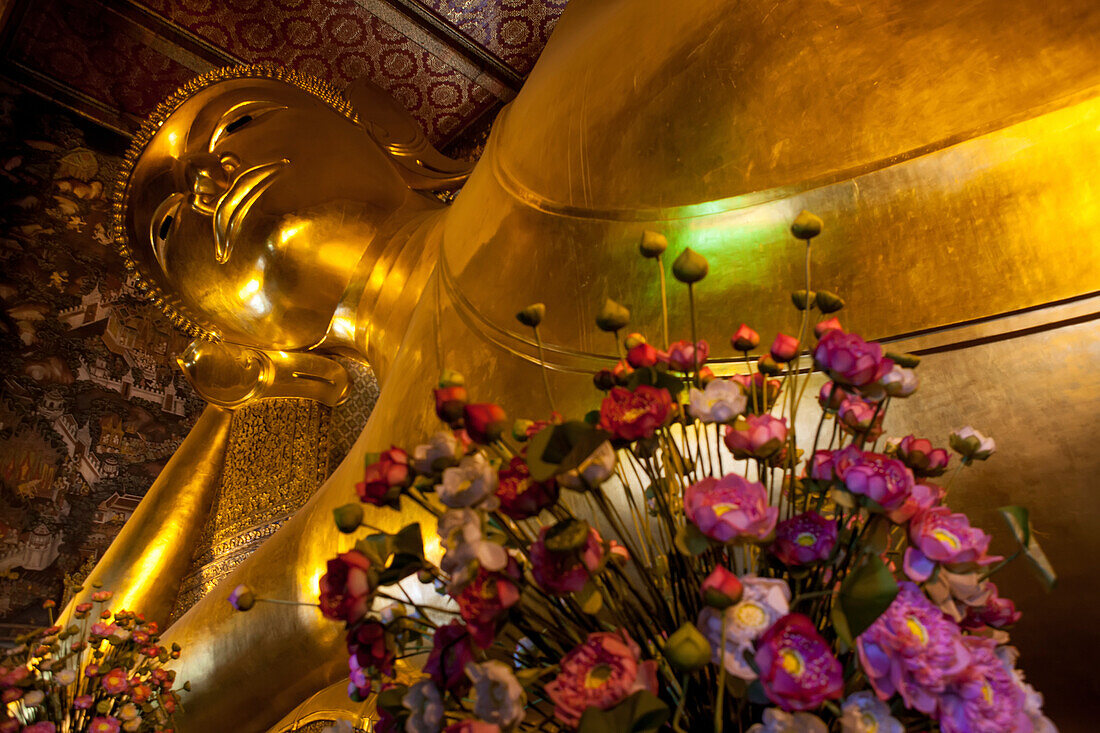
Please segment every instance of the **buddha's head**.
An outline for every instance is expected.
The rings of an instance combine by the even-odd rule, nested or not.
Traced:
[[[423,198],[413,190],[452,188],[463,177],[459,166],[428,166],[420,158],[440,159],[405,113],[375,87],[363,86],[358,96],[372,108],[364,112],[320,81],[271,66],[249,66],[221,70],[196,79],[163,103],[135,137],[116,197],[116,235],[126,262],[155,300],[177,324],[194,335],[275,349],[305,349],[321,341],[365,254],[393,224],[394,215]]]

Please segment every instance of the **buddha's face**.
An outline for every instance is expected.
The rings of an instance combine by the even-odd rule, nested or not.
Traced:
[[[312,94],[278,80],[250,78],[223,81],[202,89],[172,113],[137,159],[130,181],[125,223],[135,258],[165,291],[222,333],[227,340],[274,349],[302,349],[318,342],[326,333],[331,317],[360,260],[386,218],[395,211],[410,193],[390,161],[364,130]]]

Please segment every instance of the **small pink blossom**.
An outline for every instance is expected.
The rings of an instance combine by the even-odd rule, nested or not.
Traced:
[[[688,341],[681,340],[673,343],[669,347],[667,357],[670,368],[676,371],[685,372],[692,372],[704,365],[709,355],[709,345],[707,341],[703,340],[698,341],[694,346]]]

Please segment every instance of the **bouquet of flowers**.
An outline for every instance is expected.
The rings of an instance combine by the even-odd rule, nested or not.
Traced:
[[[173,644],[171,649],[158,645],[158,624],[146,621],[140,614],[122,610],[114,613],[103,605],[113,595],[108,591],[97,591],[89,602],[76,605],[72,624],[65,628],[55,625],[19,637],[17,646],[4,651],[0,666],[0,696],[4,705],[0,712],[0,733],[68,733],[171,732],[172,715],[180,704],[179,695],[172,689],[176,673],[162,666],[180,655],[180,646]],[[44,602],[49,611],[52,624],[54,601]]]
[[[1020,616],[989,578],[1008,561],[988,554],[990,537],[948,506],[950,452],[916,436],[881,442],[890,402],[908,398],[917,388],[917,356],[890,353],[843,329],[835,314],[844,304],[834,293],[810,291],[810,243],[821,230],[821,220],[803,211],[791,228],[806,248],[806,288],[791,295],[802,316],[798,336],[778,334],[765,355],[752,358],[760,336],[744,323],[731,337],[738,373],[718,378],[708,366],[709,344],[696,340],[693,289],[708,273],[705,259],[688,248],[673,262],[672,273],[689,291],[692,339],[668,343],[666,306],[663,349],[635,333],[622,337],[630,313],[608,300],[596,323],[614,336],[622,360],[595,376],[594,409],[581,419],[508,420],[498,404],[471,402],[461,376],[447,371],[434,391],[436,412],[446,426],[422,445],[370,455],[356,503],[336,509],[335,522],[344,533],[370,532],[330,561],[320,583],[320,611],[346,626],[352,698],[377,694],[377,731],[472,733],[525,730],[652,731],[666,725],[677,731],[975,731],[1052,731],[1038,694],[1022,679],[1006,631]],[[437,518],[438,552],[425,555],[421,526],[412,523],[393,535],[364,524],[364,505],[397,510],[414,503]],[[1055,580],[1021,507],[1001,509],[1024,553],[1050,584]],[[967,427],[949,437],[960,469],[993,454],[994,441]],[[810,441],[797,440],[796,420],[815,370],[827,377],[815,398],[822,411]],[[665,303],[664,236],[647,231],[640,252],[657,262]],[[540,347],[541,303],[518,313]],[[243,585],[231,598],[239,609],[260,601]],[[434,585],[437,599],[411,580]]]

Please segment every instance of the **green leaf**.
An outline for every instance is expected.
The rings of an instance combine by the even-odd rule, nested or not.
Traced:
[[[1037,541],[1030,522],[1028,510],[1019,506],[1000,507],[999,511],[1018,541],[1034,572],[1049,593],[1054,588],[1057,582],[1057,575],[1052,565]]]
[[[835,602],[832,607],[830,614],[830,618],[838,637],[843,643],[849,647],[853,645],[853,640],[847,619],[839,602]]]
[[[583,421],[570,421],[561,425],[557,425],[544,429],[531,438],[528,448],[527,460],[532,479],[538,481],[544,481],[559,473],[575,468],[592,454],[610,435]]]
[[[899,591],[898,585],[893,575],[878,555],[866,555],[864,560],[842,583],[838,596],[837,603],[842,609],[848,632],[846,641],[850,642],[861,634],[889,607]]]
[[[683,554],[692,556],[696,556],[700,555],[707,550],[710,545],[710,540],[692,522],[687,522],[678,530],[674,541],[677,548]]]
[[[748,687],[747,692],[748,700],[752,703],[760,705],[772,705],[773,703],[767,695],[760,680],[756,678]]]
[[[581,718],[578,728],[578,733],[648,733],[658,730],[668,720],[671,711],[666,704],[653,694],[644,689],[630,696],[614,707],[607,710],[601,710],[593,706],[586,709]]]
[[[420,527],[417,522],[404,527],[396,534],[377,533],[368,536],[356,542],[356,548],[371,560],[373,568],[379,571],[377,582],[380,585],[389,585],[397,582],[420,569],[423,565],[423,545]]]
[[[583,612],[589,615],[595,615],[600,611],[603,605],[603,599],[600,592],[593,582],[588,582],[582,589],[575,594],[575,598],[580,605]]]
[[[380,691],[377,696],[377,708],[392,712],[399,711],[403,708],[402,699],[409,689],[406,685],[398,685],[394,687]]]

